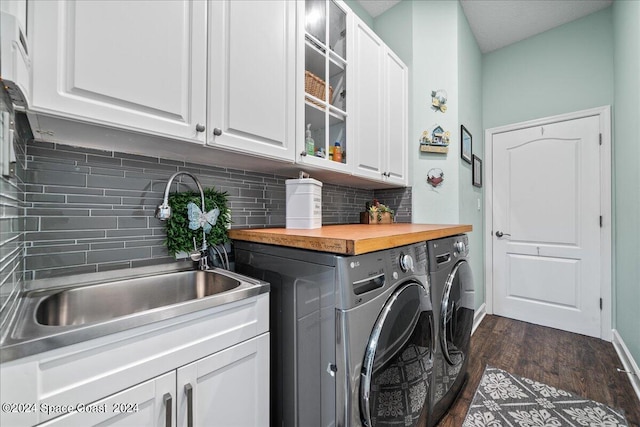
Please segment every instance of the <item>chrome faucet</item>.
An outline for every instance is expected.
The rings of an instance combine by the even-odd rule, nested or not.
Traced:
[[[155,213],[155,217],[164,222],[172,216],[171,208],[168,203],[168,198],[171,185],[175,178],[180,175],[186,175],[192,178],[192,179],[196,184],[201,196],[201,211],[205,213],[205,201],[203,188],[196,176],[188,172],[180,171],[173,174],[168,181],[164,192],[164,196],[162,204],[158,206]],[[207,245],[206,234],[203,227],[203,240],[201,249],[191,254],[191,260],[199,262],[199,270],[206,270],[209,268],[207,260]]]

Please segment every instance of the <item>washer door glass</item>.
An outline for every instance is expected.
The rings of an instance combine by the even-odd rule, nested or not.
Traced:
[[[449,364],[453,366],[461,364],[464,360],[468,350],[473,322],[473,282],[471,269],[467,262],[463,260],[457,263],[450,274],[445,285],[441,307],[440,320],[440,340],[444,357]]]
[[[433,366],[433,315],[428,292],[419,282],[409,282],[400,286],[391,296],[383,308],[375,324],[366,350],[361,373],[360,392],[361,415],[364,426],[416,425],[424,407],[426,416],[427,404],[430,393],[430,382]]]

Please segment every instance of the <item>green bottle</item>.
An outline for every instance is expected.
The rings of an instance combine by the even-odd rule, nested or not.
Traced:
[[[315,148],[315,144],[314,140],[311,136],[311,132],[310,129],[311,123],[307,124],[307,129],[305,135],[305,143],[306,151],[307,155],[309,155],[313,156],[315,153],[314,154]]]

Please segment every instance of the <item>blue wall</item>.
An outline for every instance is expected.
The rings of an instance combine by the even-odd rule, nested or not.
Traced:
[[[458,5],[458,82],[459,122],[472,134],[472,152],[482,159],[484,147],[483,140],[482,109],[482,55],[460,5]],[[459,222],[473,225],[474,232],[470,234],[470,265],[474,273],[476,309],[485,302],[484,259],[484,213],[483,193],[484,187],[479,188],[472,185],[472,169],[471,164],[461,161],[459,149],[460,143],[460,126],[457,127],[455,140],[458,145],[457,160],[460,166],[459,171]]]
[[[483,60],[483,121],[485,129],[595,107],[613,104],[613,29],[611,7],[522,41],[484,55]]]
[[[485,301],[484,284],[482,190],[471,185],[471,166],[460,159],[460,124],[464,124],[474,137],[474,152],[481,156],[482,150],[482,56],[459,3],[448,1],[431,1],[425,2],[403,1],[374,20],[374,30],[385,42],[409,66],[410,82],[410,132],[409,147],[412,183],[413,209],[413,223],[460,223],[471,224],[474,230],[469,236],[472,249],[470,261],[474,275],[476,294],[476,309]],[[418,141],[422,131],[431,129],[435,123],[452,133],[448,154],[419,153]],[[448,96],[446,114],[431,108],[431,90],[444,89]],[[432,168],[441,168],[445,174],[445,184],[435,189],[426,183],[427,171]],[[437,32],[424,22],[438,22]],[[478,210],[478,200],[482,206]]]
[[[374,20],[374,30],[410,67],[410,148],[413,177],[414,222],[438,222],[442,216],[473,224],[473,252],[477,253],[483,249],[483,218],[477,212],[477,199],[483,196],[481,191],[466,184],[471,181],[471,168],[465,163],[457,165],[435,157],[420,157],[415,148],[416,133],[433,118],[424,107],[426,90],[437,85],[452,85],[457,111],[450,116],[457,115],[457,129],[452,129],[453,145],[459,144],[459,123],[464,124],[473,134],[473,152],[482,158],[484,129],[607,105],[613,105],[614,237],[613,322],[636,361],[640,363],[640,249],[640,109],[640,1],[616,1],[611,7],[493,52],[481,56],[459,5],[454,15],[449,1],[416,2],[405,0]],[[437,196],[429,198],[422,180],[425,170],[439,164],[454,167],[456,187],[452,192],[454,200],[445,200],[445,208],[440,214],[434,205],[441,202]],[[428,68],[434,57],[441,58],[455,78],[445,82]],[[483,259],[474,258],[472,262],[477,290],[484,297]],[[446,27],[443,34],[431,34],[423,23],[435,19]],[[451,147],[447,160],[459,159],[459,148]]]
[[[613,207],[614,216],[613,327],[617,329],[636,362],[640,362],[640,265],[640,169],[638,165],[640,158],[640,64],[640,29],[640,1],[616,1],[611,7],[483,56],[483,125],[488,128],[606,105],[613,105]]]

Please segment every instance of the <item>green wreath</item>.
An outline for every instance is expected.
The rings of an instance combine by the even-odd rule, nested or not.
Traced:
[[[201,207],[201,198],[199,192],[170,193],[168,200],[172,213],[171,217],[165,222],[165,229],[167,237],[166,242],[169,254],[174,256],[180,252],[190,252],[194,250],[194,237],[198,249],[202,246],[202,229],[193,230],[189,229],[189,221],[187,211],[187,203],[192,202]],[[231,222],[230,211],[227,206],[227,193],[217,191],[212,188],[204,188],[205,202],[205,213],[217,207],[220,213],[216,222],[206,236],[208,247],[229,242],[227,231]]]

